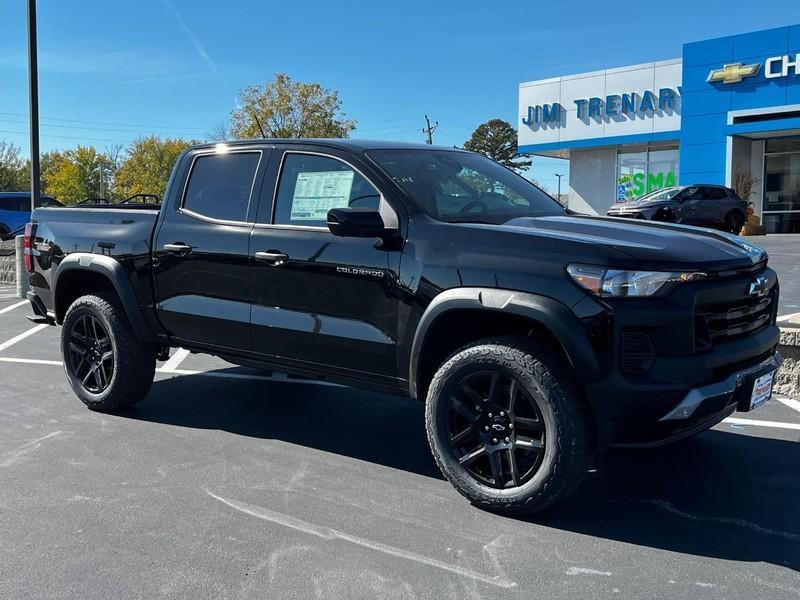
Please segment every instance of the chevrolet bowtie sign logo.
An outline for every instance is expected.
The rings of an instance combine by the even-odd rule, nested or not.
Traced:
[[[757,75],[761,66],[760,64],[754,64],[744,65],[741,63],[725,64],[722,69],[716,69],[711,71],[707,80],[710,83],[716,83],[720,82],[726,84],[739,83],[746,77],[751,77]]]

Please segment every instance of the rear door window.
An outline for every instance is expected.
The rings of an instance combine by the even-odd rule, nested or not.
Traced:
[[[192,167],[182,205],[183,209],[201,216],[224,221],[243,222],[247,220],[248,209],[261,153],[257,152],[232,152],[223,154],[201,155],[196,158]]]
[[[713,188],[706,188],[706,192],[703,197],[708,200],[721,200],[727,198],[727,194],[725,189],[711,187]]]
[[[19,212],[30,209],[30,200],[23,198],[14,197],[10,198],[0,198],[0,210],[6,211]],[[27,209],[23,207],[27,205]]]

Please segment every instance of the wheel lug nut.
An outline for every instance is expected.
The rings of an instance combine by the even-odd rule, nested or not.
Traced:
[[[498,443],[498,439],[496,438],[492,438],[492,442],[493,444],[497,444]]]
[[[487,431],[489,430],[489,426],[486,426],[485,425],[484,430]]]
[[[491,418],[493,417],[493,414],[492,413],[488,413],[488,417]]]
[[[510,438],[508,437],[507,437],[504,439],[505,443],[509,443],[510,442]]]
[[[503,411],[501,411],[500,414],[501,417],[505,416],[505,412]]]
[[[475,410],[479,412],[481,411],[481,409],[479,405],[475,405]]]
[[[513,427],[513,423],[508,425],[509,429],[513,429],[514,425]]]

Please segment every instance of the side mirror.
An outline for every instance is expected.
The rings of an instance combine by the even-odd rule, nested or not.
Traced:
[[[378,210],[369,208],[335,208],[328,211],[327,218],[327,225],[332,234],[341,237],[360,237],[364,238],[385,236],[387,232],[382,216]]]

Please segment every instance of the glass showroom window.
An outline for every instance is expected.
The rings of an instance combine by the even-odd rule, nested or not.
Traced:
[[[636,151],[626,151],[617,153],[617,191],[616,202],[622,202],[636,198],[653,191],[678,184],[678,175],[679,153],[678,148],[667,148],[663,149],[651,149]]]
[[[766,142],[763,211],[763,222],[769,233],[800,233],[800,138],[783,138],[781,139],[771,139]]]

